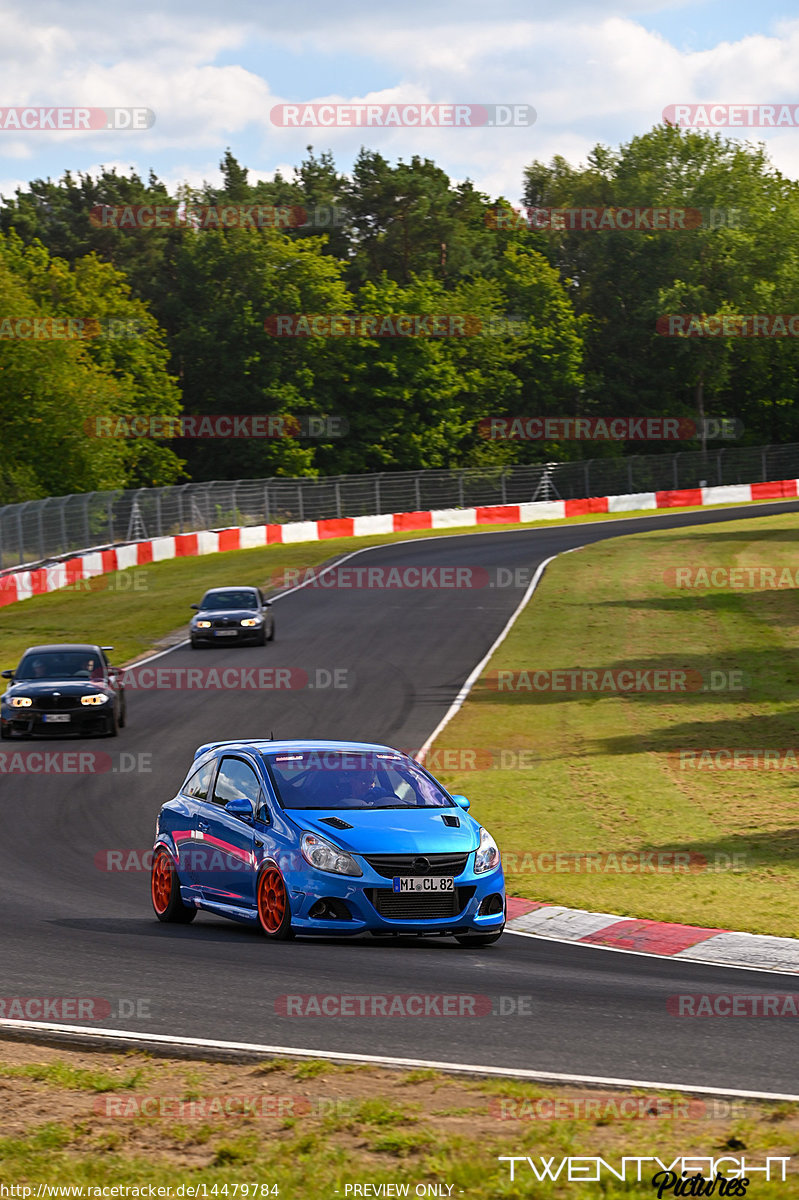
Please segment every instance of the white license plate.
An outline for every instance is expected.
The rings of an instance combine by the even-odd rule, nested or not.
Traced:
[[[67,723],[71,721],[71,714],[43,714],[43,721],[47,723]]]
[[[420,877],[393,877],[393,892],[449,892],[454,890],[454,877],[433,877],[424,876]]]
[[[232,629],[222,629],[215,631],[215,636],[221,637],[225,637],[236,636],[238,630]]]

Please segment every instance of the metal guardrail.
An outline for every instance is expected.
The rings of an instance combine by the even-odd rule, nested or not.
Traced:
[[[73,494],[0,507],[0,569],[56,558],[93,547],[205,529],[409,511],[524,502],[545,499],[568,499],[773,480],[799,477],[799,444],[776,446],[725,448],[711,451],[595,459],[553,464],[514,465],[503,468],[474,468],[396,472],[314,478],[280,478],[192,483],[177,486]]]

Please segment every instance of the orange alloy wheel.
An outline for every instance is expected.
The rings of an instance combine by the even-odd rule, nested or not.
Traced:
[[[261,875],[258,887],[258,912],[261,923],[265,931],[270,934],[277,933],[280,929],[285,917],[287,906],[287,896],[284,881],[277,867],[269,867]]]
[[[161,850],[157,853],[153,866],[151,880],[152,902],[157,915],[163,914],[169,905],[172,894],[172,884],[173,873],[171,863],[165,851]]]

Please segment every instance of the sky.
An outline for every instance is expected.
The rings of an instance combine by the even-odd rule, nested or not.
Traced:
[[[772,128],[723,127],[724,136],[764,142],[776,168],[799,179],[799,7],[794,0],[601,0],[431,0],[376,4],[373,0],[293,0],[284,4],[268,0],[137,0],[135,6],[115,0],[0,0],[0,195],[9,196],[35,178],[60,179],[66,169],[96,175],[102,166],[147,177],[151,169],[169,187],[220,182],[219,162],[228,146],[253,179],[270,179],[277,169],[290,178],[311,144],[316,152],[330,150],[340,171],[349,171],[361,145],[380,152],[392,162],[418,155],[431,158],[456,181],[468,179],[491,197],[520,201],[524,167],[534,159],[549,162],[556,153],[578,167],[597,143],[615,146],[653,128],[669,104],[789,105],[797,124]],[[306,104],[395,105],[401,118],[414,119],[415,105],[526,105],[535,110],[535,123],[488,126],[463,116],[461,126],[282,126],[274,120],[276,105],[294,105],[307,116]],[[112,107],[149,110],[155,117],[148,129],[16,129],[6,109]]]

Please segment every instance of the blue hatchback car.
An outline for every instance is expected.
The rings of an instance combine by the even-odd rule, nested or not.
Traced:
[[[156,827],[151,883],[153,908],[160,921],[189,923],[200,909],[259,926],[267,937],[283,940],[297,934],[449,935],[468,946],[487,946],[501,937],[505,921],[505,891],[499,851],[491,835],[466,813],[470,803],[464,796],[451,796],[418,762],[392,747],[355,742],[243,740],[211,743],[201,746],[178,794],[161,808]]]

